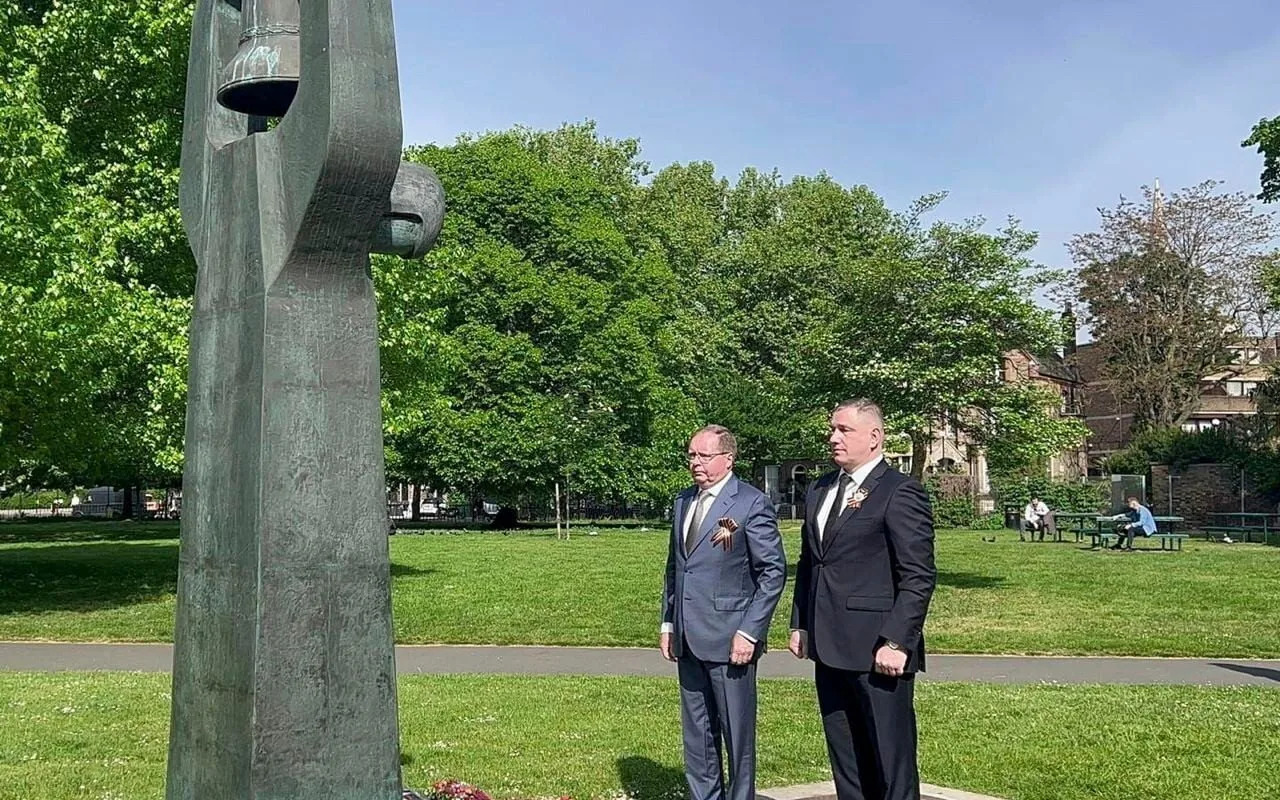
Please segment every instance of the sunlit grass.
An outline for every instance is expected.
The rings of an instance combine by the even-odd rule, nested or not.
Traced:
[[[1280,567],[1280,547],[1189,542],[1181,553],[1093,551],[1073,543],[1022,543],[1010,532],[999,532],[995,544],[984,540],[991,532],[943,531],[937,536],[939,583],[925,633],[934,652],[1280,657],[1280,594],[1273,589]],[[662,531],[605,531],[590,537],[580,525],[570,541],[558,541],[548,532],[400,534],[391,538],[395,626],[399,642],[650,646],[656,638],[666,538]],[[65,524],[0,526],[0,592],[0,640],[167,641],[172,635],[178,545],[175,525],[76,526]],[[781,647],[790,611],[790,583],[776,613],[771,642]],[[788,521],[783,528],[788,559],[793,565],[799,554],[798,527]]]
[[[923,780],[1017,800],[1093,800],[1097,798],[1256,800],[1275,788],[1275,764],[1280,762],[1280,691],[1257,688],[1153,687],[1067,687],[924,683],[918,689]],[[446,776],[471,782],[501,798],[571,795],[577,798],[604,798],[624,792],[639,800],[684,797],[677,690],[671,678],[412,676],[400,680],[400,715],[405,781],[420,788]],[[121,673],[0,673],[0,797],[15,800],[158,800],[162,797],[168,725],[169,677]],[[811,682],[796,680],[761,681],[758,785],[764,787],[829,779],[826,757]]]

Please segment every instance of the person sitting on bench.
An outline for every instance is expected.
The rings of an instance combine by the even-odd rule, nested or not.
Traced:
[[[1144,537],[1151,536],[1157,532],[1157,526],[1151,511],[1145,506],[1141,504],[1137,497],[1131,496],[1127,500],[1130,511],[1113,518],[1127,520],[1123,525],[1119,525],[1116,530],[1119,535],[1116,543],[1111,549],[1125,549],[1132,550],[1133,540],[1137,532],[1141,531]]]
[[[1023,540],[1023,531],[1031,541],[1035,540],[1034,534],[1039,531],[1039,540],[1043,541],[1048,521],[1049,508],[1037,497],[1032,497],[1023,510],[1022,529],[1020,533],[1020,540]]]

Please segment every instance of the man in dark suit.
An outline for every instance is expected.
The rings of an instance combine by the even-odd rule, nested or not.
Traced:
[[[881,409],[871,401],[860,399],[840,404],[831,416],[829,442],[833,461],[840,469],[816,480],[807,490],[801,552],[795,580],[790,650],[798,657],[814,659],[817,692],[838,800],[920,800],[914,696],[914,674],[925,669],[925,652],[922,628],[936,581],[932,509],[921,483],[889,467],[883,459],[884,424]]]
[[[685,769],[692,800],[752,800],[755,796],[756,663],[766,647],[769,624],[786,582],[786,560],[773,506],[762,492],[732,475],[737,441],[727,429],[713,425],[698,431],[690,440],[687,457],[695,486],[680,493],[675,500],[664,586],[659,644],[662,656],[678,663]],[[727,750],[728,789],[722,773],[721,750]]]

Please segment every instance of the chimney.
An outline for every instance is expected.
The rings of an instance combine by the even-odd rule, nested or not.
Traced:
[[[1064,357],[1071,357],[1077,352],[1077,332],[1078,322],[1073,309],[1072,303],[1068,301],[1061,316],[1062,344]]]

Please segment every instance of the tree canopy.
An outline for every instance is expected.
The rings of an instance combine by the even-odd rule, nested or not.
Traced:
[[[1069,248],[1078,267],[1077,288],[1102,355],[1103,375],[1112,382],[1114,394],[1135,411],[1138,426],[1173,427],[1184,421],[1200,402],[1200,380],[1231,363],[1229,347],[1247,336],[1275,333],[1275,305],[1261,288],[1278,258],[1271,245],[1279,229],[1273,215],[1256,211],[1246,194],[1217,192],[1218,183],[1210,181],[1168,195],[1145,186],[1143,203],[1123,199],[1114,209],[1102,209],[1099,230],[1073,237]]]
[[[919,445],[939,421],[964,426],[982,443],[1007,442],[1005,460],[1027,461],[1073,432],[1026,433],[1046,418],[1043,398],[1003,384],[995,377],[1005,350],[1041,351],[1057,343],[1053,319],[1032,300],[1036,270],[1027,255],[1035,237],[1012,223],[992,234],[978,221],[938,222],[940,195],[896,213],[868,186],[844,186],[826,174],[791,177],[749,168],[729,180],[704,160],[650,170],[635,140],[607,138],[588,122],[546,131],[518,128],[408,149],[405,157],[436,169],[447,191],[448,214],[438,247],[421,263],[377,257],[372,265],[379,298],[388,469],[402,479],[508,499],[543,492],[558,481],[576,491],[633,501],[662,499],[686,480],[683,442],[698,425],[717,421],[739,432],[743,464],[821,454],[825,416],[835,400],[864,393],[884,402],[894,429]],[[0,297],[0,484],[173,481],[181,472],[188,321],[195,270],[176,209],[179,160],[190,0],[30,0],[0,9]]]

